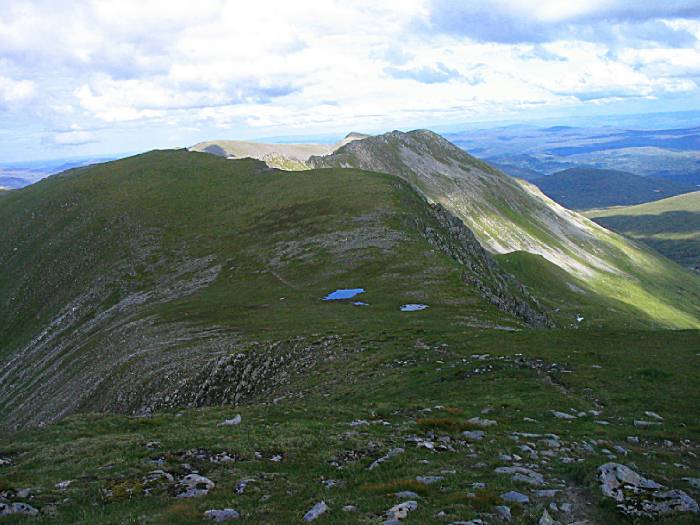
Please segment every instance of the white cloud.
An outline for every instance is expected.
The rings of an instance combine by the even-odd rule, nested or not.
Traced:
[[[15,80],[8,77],[0,76],[0,103],[4,103],[9,104],[27,101],[35,96],[36,90],[35,83],[29,80]]]
[[[634,5],[618,0],[496,0],[492,2],[439,0],[319,0],[281,1],[185,0],[87,0],[61,4],[48,0],[4,0],[0,18],[0,112],[12,105],[31,102],[33,126],[63,130],[76,121],[84,128],[56,134],[56,145],[95,139],[84,131],[108,122],[114,131],[159,125],[192,129],[230,128],[239,133],[272,133],[400,126],[415,122],[455,121],[545,107],[569,106],[634,97],[662,99],[668,93],[695,92],[700,74],[700,8],[695,1],[671,0]]]
[[[93,133],[92,132],[76,129],[74,130],[56,133],[53,138],[54,144],[61,146],[72,146],[92,143],[97,141]]]

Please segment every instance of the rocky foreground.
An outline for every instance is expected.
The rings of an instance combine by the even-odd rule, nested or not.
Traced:
[[[390,525],[406,523],[465,524],[609,524],[635,522],[697,523],[700,488],[700,449],[692,404],[698,392],[683,389],[687,375],[676,373],[672,383],[667,363],[648,368],[661,340],[646,332],[636,341],[637,353],[631,364],[616,361],[614,348],[632,335],[599,337],[599,344],[610,351],[592,356],[580,346],[554,344],[547,360],[520,352],[527,334],[491,334],[456,342],[427,342],[417,339],[409,349],[400,339],[378,354],[376,341],[355,354],[343,354],[315,366],[313,378],[299,376],[271,398],[247,405],[153,413],[138,417],[110,416],[76,416],[48,428],[7,435],[0,442],[0,511],[10,523],[179,523],[233,522],[252,523],[372,523]],[[472,353],[473,349],[505,345],[504,351]],[[660,401],[650,386],[665,390],[668,400]],[[683,334],[667,335],[669,344],[678,343]],[[612,380],[626,373],[626,384]],[[420,399],[444,402],[420,405]]]

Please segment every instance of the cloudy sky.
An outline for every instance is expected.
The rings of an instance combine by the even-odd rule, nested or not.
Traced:
[[[130,0],[110,1],[2,0],[0,15],[0,161],[8,161],[141,151],[157,147],[186,146],[203,139],[276,137],[294,135],[341,135],[350,130],[369,131],[445,126],[485,120],[528,120],[549,116],[700,110],[700,0],[567,0],[351,0],[294,1],[242,0]]]

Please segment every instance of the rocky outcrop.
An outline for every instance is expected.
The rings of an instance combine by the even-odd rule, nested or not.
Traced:
[[[315,340],[299,337],[290,340],[265,343],[254,343],[238,346],[235,351],[215,358],[208,365],[202,366],[195,375],[183,377],[179,384],[166,389],[160,388],[156,389],[151,397],[145,398],[142,406],[135,411],[145,413],[161,408],[207,406],[227,404],[237,404],[255,397],[264,397],[279,387],[288,383],[295,374],[303,373],[319,362],[345,350],[340,337],[332,336]]]
[[[636,517],[656,518],[670,514],[688,512],[697,514],[699,510],[697,502],[682,490],[669,490],[661,484],[640,475],[627,466],[611,462],[600,466],[598,470],[598,476],[603,494],[615,500],[620,511],[626,515]]]
[[[502,310],[522,320],[530,326],[539,328],[552,327],[553,323],[543,312],[537,300],[529,294],[526,288],[509,275],[502,271],[494,259],[481,245],[474,234],[460,219],[438,204],[431,204],[429,207],[440,228],[435,228],[420,218],[416,218],[416,223],[430,244],[455,260],[465,267],[462,277],[465,284],[475,287],[481,296]]]

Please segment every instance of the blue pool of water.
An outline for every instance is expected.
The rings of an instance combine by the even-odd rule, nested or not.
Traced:
[[[401,312],[408,312],[424,310],[428,308],[428,305],[422,304],[405,304],[400,307]]]
[[[356,288],[354,289],[340,289],[330,293],[322,300],[326,300],[324,301],[336,300],[351,299],[357,295],[365,292],[364,288]]]

